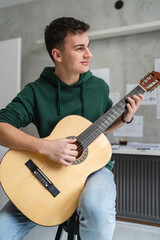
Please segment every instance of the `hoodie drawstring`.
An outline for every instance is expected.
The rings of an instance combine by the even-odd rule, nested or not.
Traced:
[[[84,118],[85,114],[85,82],[83,82],[83,84],[81,86],[81,94],[82,108],[82,115]]]
[[[58,86],[57,91],[57,113],[59,117],[61,114],[61,86],[59,80],[57,83]],[[81,86],[81,93],[82,109],[82,116],[85,116],[85,82],[83,82],[83,84]]]
[[[61,87],[59,82],[57,82],[58,86],[57,93],[57,113],[59,117],[61,114]]]

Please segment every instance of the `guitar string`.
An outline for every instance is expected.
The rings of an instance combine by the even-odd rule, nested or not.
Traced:
[[[96,133],[97,134],[102,133],[104,132],[98,128],[101,127],[100,125],[95,127],[97,127],[97,128],[94,132],[94,129],[92,132],[92,128],[94,128],[96,122],[92,124],[88,128],[77,137],[77,141],[79,138],[83,143],[80,142],[80,144],[77,149],[77,151],[83,151],[90,143],[94,141],[93,137],[97,137]],[[144,93],[144,91],[139,85],[134,89],[126,96],[119,101],[116,105],[111,108],[114,112],[115,111],[113,115],[116,115],[118,111],[118,113],[119,113],[118,109],[116,107],[120,106],[120,107],[124,112],[125,108],[124,107],[126,103],[125,101],[126,97],[130,97],[136,94],[143,93]],[[105,121],[109,122],[109,118],[107,117],[110,117],[109,112],[108,114],[109,110],[108,112],[101,116],[97,121],[101,121],[105,126],[106,127],[106,123],[104,122]],[[105,131],[106,128],[102,128]],[[111,119],[115,121],[116,119]],[[139,91],[137,88],[139,88],[140,87]],[[104,119],[104,121],[103,121],[102,119]],[[109,123],[113,124],[112,123],[112,122]],[[117,116],[115,117],[117,118]],[[88,135],[89,133],[89,137]],[[87,136],[87,140],[86,138]],[[81,135],[83,136],[80,136]],[[81,146],[82,145],[84,146]]]
[[[91,135],[89,138],[88,135],[89,134],[86,134],[88,138],[89,140],[92,139],[92,134],[92,133],[89,132],[90,136]],[[86,146],[86,144],[85,144],[87,140],[82,139],[82,141],[85,143],[82,145]],[[94,131],[93,134],[94,134],[98,132],[96,131]],[[133,93],[133,90],[131,95],[133,95],[134,91]],[[126,98],[122,99],[122,101],[126,100],[124,99]],[[104,117],[107,117],[103,115],[102,117],[106,118]],[[106,122],[105,124],[105,130],[106,128]],[[102,119],[103,118],[100,119],[103,123]],[[108,114],[108,113],[106,114],[110,117]],[[124,102],[123,105],[125,104]],[[107,120],[108,122],[108,117]],[[137,91],[136,92],[137,94]],[[120,103],[121,105],[121,102]],[[124,109],[123,110],[124,112]],[[117,109],[117,111],[118,111],[118,110]],[[117,113],[117,112],[116,111],[116,113]],[[116,114],[115,113],[115,115],[116,115]],[[104,129],[103,128],[103,130],[104,130]],[[101,133],[101,130],[100,131]],[[86,132],[87,132],[87,131],[86,130]],[[84,135],[84,134],[83,133],[83,135]]]
[[[84,134],[85,132],[85,137],[87,137],[89,138],[85,140],[86,139],[81,138],[84,144],[83,145],[85,148],[88,144],[88,142],[86,141],[91,140],[91,141],[93,140],[92,137],[93,133],[95,136],[98,131],[90,132],[90,129],[89,132],[90,136],[88,137],[87,130],[88,132],[88,129],[83,132],[83,136],[84,138]],[[106,128],[106,123],[103,122],[105,121],[101,120],[105,118],[105,120],[109,121],[109,119],[105,117],[107,116],[105,115],[104,115],[99,119],[97,120],[99,120],[105,124],[105,130]],[[121,104],[120,105],[120,106],[123,105],[121,106],[125,105],[125,99],[126,97],[122,99],[121,102],[118,103],[117,105]],[[127,96],[135,94],[135,91],[137,95],[137,91],[139,93],[135,88],[134,91],[133,91]],[[79,150],[83,150],[83,149],[81,146],[77,149]],[[114,113],[115,116],[119,111],[116,109],[117,112]],[[107,112],[108,117],[110,117],[110,116]],[[116,120],[114,119],[112,118],[112,120]],[[92,127],[91,125],[91,129],[92,131]],[[124,110],[122,107],[123,111],[124,111]],[[112,109],[112,110],[116,111],[113,109]],[[93,127],[95,125],[94,123]],[[102,132],[101,129],[100,132]],[[102,129],[104,130],[103,127]],[[111,121],[110,123],[112,123]]]

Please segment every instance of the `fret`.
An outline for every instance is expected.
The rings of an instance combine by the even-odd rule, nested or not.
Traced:
[[[127,98],[125,98],[121,99],[118,103],[119,105],[124,107],[126,99]],[[126,97],[127,97],[127,96],[126,95]]]
[[[97,130],[98,128],[101,133],[102,133],[106,127],[106,123],[105,125],[101,125],[101,122],[99,118],[99,121],[94,123],[97,128]]]
[[[96,123],[95,125],[95,121],[92,125],[95,127],[95,131],[98,135],[98,137],[100,133],[101,135],[101,129],[97,128]]]
[[[110,125],[112,122],[107,118],[105,122],[106,122],[104,126],[103,124],[102,128],[101,126],[102,132],[106,129],[108,125]],[[95,123],[96,126],[100,127],[101,118],[99,118]]]
[[[107,111],[112,113],[111,114],[115,117],[115,120],[118,116],[117,115],[118,110],[117,112],[115,108],[117,106],[115,106],[109,110]],[[105,117],[105,114],[104,115]]]
[[[122,112],[123,110],[124,112],[124,105],[122,108],[120,104],[122,103],[118,103],[114,108],[117,113],[121,114]],[[119,106],[119,107],[118,108],[118,106]]]
[[[104,122],[102,118],[103,116],[100,118],[99,119],[100,125],[97,126],[100,127],[98,126],[103,127],[107,126],[106,125],[106,122],[105,124],[106,121]]]
[[[102,129],[98,128],[95,124],[94,122],[93,124],[80,134],[77,138],[78,141],[80,138],[80,141],[84,147],[86,147],[91,143],[93,139],[95,140],[98,136],[102,133]],[[95,137],[95,139],[94,139],[94,135]]]
[[[96,130],[94,131],[92,131],[92,126],[91,128],[92,125],[83,132],[82,133],[80,136],[85,139],[86,138],[88,138],[90,136],[94,135],[94,134]]]
[[[114,122],[116,118],[115,119],[113,115],[111,116],[110,116],[112,120],[113,121],[109,121],[108,116],[106,113],[104,116],[103,114],[103,117],[105,120],[106,125],[105,123],[105,129],[107,129],[108,125],[109,125],[113,122]]]
[[[135,88],[135,93],[136,95],[140,93],[137,88],[136,90]]]
[[[113,122],[113,120],[110,115],[107,114],[107,120],[111,125]]]
[[[112,115],[110,114],[110,118],[113,120],[115,120],[114,115]],[[104,118],[104,114],[102,117]],[[108,116],[109,114],[110,113],[107,114]]]
[[[105,128],[107,124],[110,123],[108,116],[105,114],[99,118],[102,119],[103,119],[105,123]],[[110,116],[111,118],[113,117],[111,116]]]
[[[137,87],[130,92],[123,98],[110,109],[103,115],[92,124],[76,138],[79,140],[83,146],[85,148],[89,146],[94,140],[108,128],[125,110],[126,104],[126,97],[131,97],[134,95],[138,95],[139,93],[143,94],[145,91],[139,84]]]

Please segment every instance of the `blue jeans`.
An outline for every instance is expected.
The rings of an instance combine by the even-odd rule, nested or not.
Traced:
[[[79,203],[77,211],[79,215],[80,223],[80,232],[81,240],[111,240],[112,238],[115,226],[115,207],[116,189],[114,181],[112,172],[104,167],[96,172],[92,174],[88,177],[83,191],[79,200]],[[36,225],[27,218],[9,201],[4,207],[0,213],[0,240],[22,240]]]

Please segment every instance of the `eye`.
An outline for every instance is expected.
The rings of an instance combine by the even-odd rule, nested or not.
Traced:
[[[84,47],[80,47],[75,50],[79,50],[79,51],[84,49],[82,48]]]

